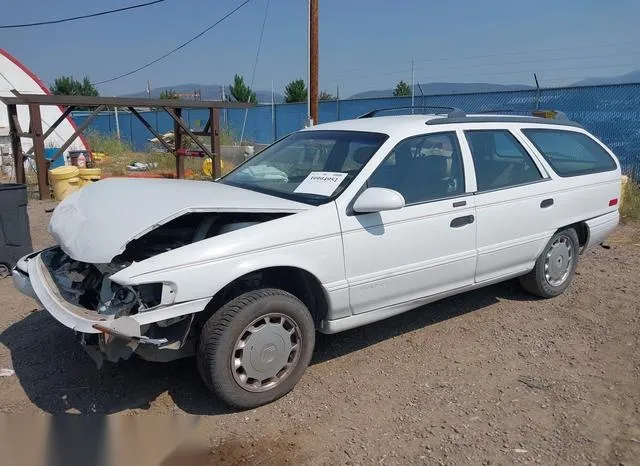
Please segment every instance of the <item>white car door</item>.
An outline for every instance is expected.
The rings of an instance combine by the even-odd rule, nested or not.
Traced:
[[[553,183],[539,162],[530,155],[515,135],[507,129],[476,129],[464,131],[467,140],[463,142],[463,150],[470,150],[473,160],[477,189],[475,197],[477,217],[477,243],[478,257],[475,281],[482,282],[526,272],[532,269],[540,252],[553,234],[554,214],[553,194],[549,191]]]
[[[450,131],[408,138],[398,144],[377,168],[367,182],[367,187],[379,187],[392,189],[402,194],[406,204],[404,208],[397,210],[362,214],[344,209],[340,213],[344,249],[346,278],[349,286],[352,312],[356,314],[416,300],[473,284],[476,261],[475,237],[476,231],[474,196],[468,193],[465,184],[465,168],[456,131]]]

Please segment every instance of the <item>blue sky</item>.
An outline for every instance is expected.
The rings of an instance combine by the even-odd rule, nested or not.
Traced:
[[[342,98],[360,91],[390,88],[400,79],[411,80],[410,61],[415,60],[416,82],[450,81],[455,82],[532,83],[532,72],[537,72],[543,86],[568,84],[584,77],[618,75],[640,68],[640,2],[633,0],[590,1],[563,0],[527,2],[515,0],[455,1],[399,0],[320,0],[320,86],[333,94],[339,84]],[[169,0],[156,6],[77,22],[35,28],[0,30],[0,45],[21,60],[47,83],[63,73],[81,77],[88,74],[93,81],[103,80],[130,70],[159,56],[208,26],[239,4],[241,0]],[[148,78],[154,87],[186,83],[229,84],[236,72],[250,80],[267,0],[253,0],[248,5],[200,39],[161,62],[134,75],[99,87],[101,95],[115,95],[145,90]],[[255,89],[270,89],[272,82],[279,93],[292,78],[306,78],[306,0],[271,0],[254,86]],[[139,3],[143,0],[32,0],[19,2],[3,2],[0,24],[45,20],[94,12]]]

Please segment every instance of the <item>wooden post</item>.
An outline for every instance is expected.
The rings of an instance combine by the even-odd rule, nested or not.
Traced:
[[[213,178],[216,179],[222,175],[221,170],[221,155],[220,132],[220,127],[219,110],[211,107],[210,112],[211,147],[214,155],[213,164]]]
[[[42,128],[42,124],[41,113],[39,104],[29,104],[30,122],[30,126],[33,137],[33,142],[38,181],[39,195],[41,200],[48,199],[50,198],[50,194],[47,179],[47,168],[44,151],[44,136]]]
[[[17,106],[11,104],[7,105],[10,133],[11,145],[14,164],[14,168],[16,176],[16,182],[20,184],[25,184],[26,182],[24,167],[24,162],[20,136],[21,128],[15,126],[18,123]]]
[[[310,22],[309,26],[310,30],[310,81],[308,90],[310,94],[310,115],[314,125],[318,124],[318,78],[319,70],[318,33],[318,0],[310,0]]]
[[[69,106],[61,115],[49,128],[44,134],[44,136],[43,136],[45,140],[54,132],[62,121],[66,119],[69,114],[73,111],[75,107],[71,106]],[[29,154],[33,152],[33,145],[32,148],[27,151]]]
[[[182,109],[180,108],[174,108],[173,111],[173,115],[175,115],[174,122],[174,154],[176,158],[176,174],[178,179],[184,179],[185,175],[184,162],[184,157],[178,155],[178,150],[182,148],[182,137],[181,128],[177,120],[181,119]]]

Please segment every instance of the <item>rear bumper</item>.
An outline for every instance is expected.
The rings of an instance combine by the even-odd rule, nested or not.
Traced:
[[[620,217],[618,210],[614,211],[586,221],[588,228],[588,239],[583,251],[601,243],[615,230],[619,223]]]
[[[140,338],[145,325],[199,312],[205,309],[211,298],[207,298],[175,304],[129,316],[125,316],[117,318],[77,306],[64,299],[61,295],[39,253],[34,253],[19,260],[12,273],[14,285],[22,293],[39,301],[46,310],[58,321],[67,327],[79,332],[90,334],[105,333],[97,327],[111,329],[114,334],[119,334],[125,337]]]

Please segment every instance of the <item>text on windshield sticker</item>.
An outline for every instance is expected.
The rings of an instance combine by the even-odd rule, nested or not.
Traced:
[[[347,173],[333,172],[311,172],[298,186],[293,192],[300,193],[311,194],[327,196],[331,196],[347,175]]]

